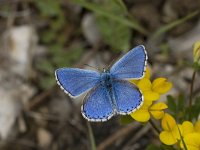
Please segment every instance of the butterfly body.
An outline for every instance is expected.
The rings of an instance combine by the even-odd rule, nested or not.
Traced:
[[[117,110],[117,105],[115,101],[115,97],[113,91],[113,83],[115,79],[113,78],[109,71],[110,70],[104,70],[101,74],[100,82],[101,86],[105,87],[109,94],[110,99],[110,103],[112,106],[114,112],[112,113],[115,114],[116,114]]]
[[[110,85],[111,87],[112,80],[113,80],[111,75],[110,75],[109,71],[103,71],[100,75],[100,81],[101,85],[104,85],[109,87]]]
[[[83,117],[90,121],[98,122],[99,121],[107,121],[113,116],[118,114],[122,115],[126,115],[131,113],[138,109],[143,103],[143,96],[140,90],[134,84],[130,83],[127,79],[141,79],[144,75],[147,61],[147,57],[146,52],[143,46],[138,46],[129,52],[119,60],[108,70],[102,69],[104,70],[100,73],[96,71],[80,69],[76,68],[63,68],[57,69],[55,73],[57,82],[66,93],[73,98],[87,92],[81,110]]]

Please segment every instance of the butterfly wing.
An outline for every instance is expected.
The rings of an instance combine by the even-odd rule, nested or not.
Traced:
[[[60,68],[55,71],[55,75],[57,80],[57,82],[60,86],[68,95],[72,97],[76,97],[80,95],[94,87],[99,84],[100,79],[100,75],[98,72],[94,71],[81,69],[73,68]]]
[[[97,122],[101,122],[109,120],[114,114],[114,110],[113,109],[110,95],[107,88],[103,85],[100,85],[94,88],[86,95],[85,100],[85,101],[82,106],[82,113],[83,117],[90,121]]]
[[[147,60],[147,55],[144,46],[141,45],[136,47],[131,50],[119,60],[111,67],[110,72],[114,78],[119,79],[139,79],[143,77],[145,72]]]
[[[115,100],[117,107],[118,114],[125,115],[129,114],[133,112],[139,108],[143,103],[143,96],[139,89],[133,84],[125,80],[114,80],[112,84],[113,92],[115,99]]]

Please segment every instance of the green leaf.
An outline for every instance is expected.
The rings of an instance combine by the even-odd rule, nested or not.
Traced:
[[[192,66],[196,71],[200,71],[200,64],[198,62],[194,62]]]
[[[114,2],[120,6],[124,13],[125,12],[127,14],[128,14],[128,10],[126,6],[123,1],[124,0],[114,0]]]
[[[188,115],[190,114],[186,113],[187,106],[184,104],[186,103],[185,96],[182,94],[181,93],[178,97],[177,110],[177,118],[176,119],[180,122],[182,122],[184,120],[188,120]]]
[[[56,84],[56,82],[55,78],[54,73],[50,76],[46,76],[48,77],[43,78],[40,80],[40,84],[39,84],[41,88],[46,89],[48,89],[52,87]]]
[[[39,10],[41,11],[42,15],[47,16],[55,16],[60,14],[61,13],[60,2],[59,0],[39,0],[35,1],[35,3]]]
[[[120,123],[123,125],[125,125],[133,122],[134,121],[132,117],[129,115],[124,115],[126,116],[121,116],[120,119]]]
[[[167,103],[169,110],[173,112],[173,114],[176,114],[177,111],[177,107],[176,102],[173,96],[169,95],[167,97]]]
[[[79,45],[73,45],[75,46],[71,47],[68,53],[68,57],[70,53],[70,56],[71,54],[70,59],[73,61],[77,60],[82,56],[83,52],[84,49]]]
[[[163,149],[161,150],[177,150],[177,149],[170,145],[161,144],[163,145],[159,146]]]
[[[52,56],[52,60],[56,67],[66,67],[70,65],[79,59],[82,55],[84,50],[82,46],[79,44],[75,44],[68,48],[67,51],[59,44],[56,44],[52,45],[50,49],[50,53],[51,53],[53,57]]]
[[[195,99],[195,103],[192,105],[191,110],[191,121],[193,119],[198,120],[198,118],[200,114],[200,97],[198,97]]]
[[[36,64],[36,68],[45,73],[49,75],[53,73],[55,70],[55,69],[52,64],[52,62],[51,64],[48,60],[44,59],[45,60],[42,60],[38,63]]]
[[[101,32],[104,42],[111,46],[113,50],[121,51],[123,50],[127,50],[129,49],[129,45],[131,36],[130,32],[131,33],[128,27],[121,24],[117,24],[117,22],[101,16],[97,16],[97,23]]]
[[[51,42],[55,39],[56,35],[56,34],[53,29],[52,31],[46,30],[45,32],[44,30],[41,34],[41,38],[40,36],[42,43],[43,41],[46,45],[47,44]]]
[[[52,30],[55,30],[56,31],[62,28],[64,25],[67,26],[67,23],[63,13],[60,13],[58,17],[51,22],[51,26]]]
[[[73,0],[73,2],[84,7],[89,10],[94,12],[95,14],[109,19],[110,20],[116,21],[117,24],[122,24],[128,26],[126,27],[130,27],[141,33],[145,35],[149,34],[148,33],[138,22],[134,20],[130,20],[126,18],[123,16],[118,15],[118,13],[116,16],[116,14],[109,11],[104,8],[106,6],[98,4],[97,4],[90,2],[89,2],[85,0]]]
[[[163,149],[156,145],[152,144],[148,145],[149,146],[145,149],[148,150],[163,150]]]
[[[96,18],[97,24],[100,30],[103,37],[104,42],[111,46],[113,50],[117,50],[120,51],[129,49],[129,45],[131,36],[130,28],[123,24],[120,24],[116,21],[101,15],[97,14],[96,13]],[[119,17],[124,17],[125,13],[126,13],[119,4],[114,1],[102,1],[105,2],[101,5],[104,7],[105,11],[107,11],[114,14]]]
[[[145,149],[148,150],[178,150],[176,149],[172,146],[167,145],[163,144],[159,146],[152,144],[151,144]]]
[[[177,110],[183,112],[185,108],[185,98],[183,94],[180,94],[178,98]]]

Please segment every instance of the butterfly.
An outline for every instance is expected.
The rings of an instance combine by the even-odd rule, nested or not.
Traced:
[[[142,106],[144,99],[142,93],[135,84],[128,81],[131,79],[135,79],[135,80],[143,78],[145,74],[147,62],[147,54],[143,45],[139,45],[131,50],[121,58],[109,69],[105,69],[101,72],[90,70],[81,69],[75,68],[60,68],[55,71],[56,80],[58,84],[70,97],[75,98],[87,92],[87,93],[83,101],[83,105],[81,107],[81,112],[84,118],[89,121],[96,122],[101,122],[109,120],[113,116],[118,114],[121,115],[126,115],[130,114]]]

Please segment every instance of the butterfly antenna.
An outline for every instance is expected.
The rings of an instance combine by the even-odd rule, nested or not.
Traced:
[[[99,68],[86,64],[84,64],[84,65],[97,70],[100,71]]]
[[[108,66],[107,69],[111,69],[110,68],[114,63],[117,59],[117,57],[114,57],[111,62]]]

